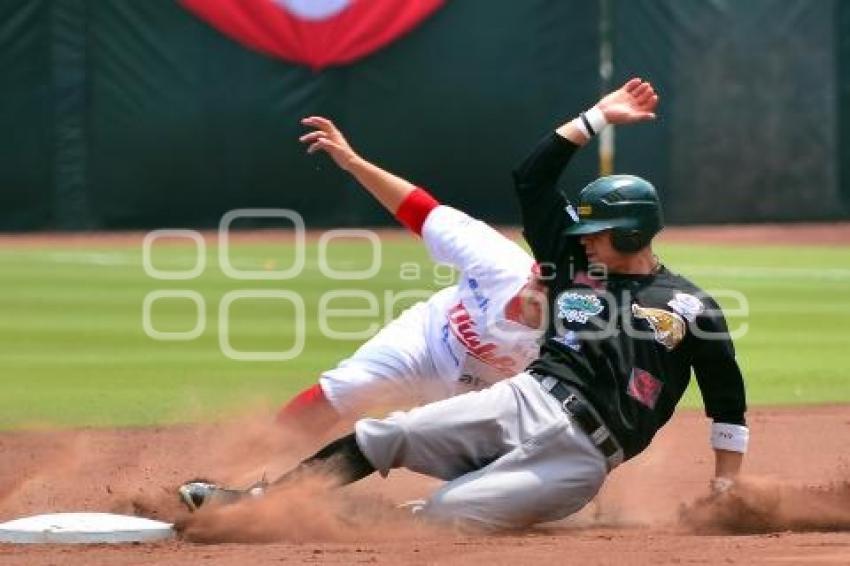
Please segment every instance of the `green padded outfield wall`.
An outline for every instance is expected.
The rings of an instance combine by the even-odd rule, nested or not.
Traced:
[[[839,138],[838,154],[840,187],[845,210],[850,208],[850,2],[838,2],[838,15],[836,19],[838,48],[837,68],[838,86]]]
[[[45,0],[1,0],[0,5],[0,229],[10,230],[27,229],[44,226],[50,221],[53,189],[53,95],[51,71],[49,2]]]
[[[26,63],[28,86],[21,86],[21,104],[33,105],[26,93],[44,90],[48,113],[28,106],[18,126],[50,117],[51,103],[58,122],[41,128],[66,138],[61,150],[47,159],[44,151],[23,147],[3,163],[3,176],[10,160],[20,176],[59,165],[64,171],[60,185],[39,178],[21,180],[34,197],[17,205],[3,228],[123,228],[165,226],[214,226],[225,211],[243,207],[285,207],[302,213],[310,226],[384,224],[393,220],[323,156],[307,157],[297,141],[300,117],[318,112],[336,119],[362,154],[429,188],[440,198],[495,222],[516,222],[519,216],[512,196],[511,169],[533,142],[561,118],[594,100],[597,92],[597,5],[583,0],[453,0],[408,35],[356,64],[316,72],[249,51],[194,17],[172,0],[54,0],[54,25],[62,27],[62,37],[48,37],[46,45],[63,61],[60,75],[51,77],[49,62]],[[44,49],[45,41],[23,40],[45,21],[35,13],[16,28],[0,30],[1,37],[18,35],[19,51]],[[577,161],[567,181],[572,184],[586,183],[596,172],[596,158],[590,150]],[[2,194],[20,189],[4,182]],[[57,6],[63,19],[55,22]]]
[[[663,196],[668,217],[677,222],[746,222],[766,220],[838,219],[850,216],[846,144],[842,160],[838,153],[850,134],[846,116],[849,66],[839,70],[839,41],[848,42],[847,0],[613,0],[614,58],[618,80],[636,73],[652,79],[663,95],[658,124],[618,130],[616,167],[653,178]],[[844,104],[839,101],[839,84],[844,84]],[[840,108],[845,115],[843,128],[839,120]],[[843,25],[838,10],[845,13]]]
[[[610,4],[616,82],[636,73],[653,79],[663,95],[659,122],[616,131],[616,170],[649,176],[665,196],[668,220],[675,223],[847,218],[850,199],[850,7],[838,0],[452,0],[404,38],[352,65],[317,72],[249,51],[205,24],[171,0],[0,0],[0,230],[214,226],[225,211],[245,207],[284,207],[301,211],[310,226],[387,224],[393,219],[323,157],[307,158],[296,140],[302,115],[321,113],[336,118],[362,154],[430,189],[440,198],[494,222],[517,222],[518,216],[511,192],[510,170],[535,140],[564,117],[592,103],[600,91],[599,64],[601,5]],[[563,182],[573,192],[596,175],[595,145],[580,154]]]

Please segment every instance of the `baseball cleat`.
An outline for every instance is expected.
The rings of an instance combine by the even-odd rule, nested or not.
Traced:
[[[204,506],[214,505],[225,505],[234,503],[246,497],[260,497],[265,491],[267,483],[263,481],[257,483],[247,489],[239,489],[225,488],[209,482],[201,481],[186,482],[178,488],[178,493],[183,503],[193,512]]]

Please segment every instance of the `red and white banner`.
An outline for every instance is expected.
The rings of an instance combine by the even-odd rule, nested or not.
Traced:
[[[409,31],[443,5],[445,0],[180,0],[182,5],[222,32],[249,47],[293,62],[308,65],[314,69],[350,63],[385,46]]]

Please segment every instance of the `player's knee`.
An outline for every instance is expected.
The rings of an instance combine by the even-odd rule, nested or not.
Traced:
[[[490,531],[513,529],[525,525],[518,525],[507,513],[501,512],[490,502],[468,498],[451,491],[437,491],[426,503],[421,512],[422,517],[441,524],[467,529]]]
[[[547,507],[547,501],[551,499],[551,490],[544,485],[532,487],[528,485],[517,485],[511,486],[509,481],[491,481],[487,478],[478,478],[478,481],[464,482],[457,484],[448,484],[433,494],[422,511],[427,518],[456,526],[489,530],[506,530],[524,528],[543,520],[541,514]]]
[[[562,477],[553,488],[553,492],[549,494],[548,500],[550,504],[552,517],[547,520],[557,520],[571,515],[577,512],[587,505],[599,492],[607,476],[607,471],[604,465],[599,466],[592,464],[580,468],[569,475]]]
[[[604,482],[606,471],[603,466],[588,465],[586,469],[580,465],[569,474],[559,477],[549,477],[532,485],[528,484],[511,489],[503,483],[496,484],[447,486],[435,493],[423,509],[424,516],[438,521],[455,525],[471,526],[491,530],[521,529],[536,524],[563,519],[577,512],[587,505],[596,495]]]
[[[355,432],[358,446],[366,458],[381,475],[386,477],[391,469],[405,465],[405,456],[408,444],[408,436],[403,413],[395,413],[384,419],[376,419],[368,418],[359,420],[355,425]]]

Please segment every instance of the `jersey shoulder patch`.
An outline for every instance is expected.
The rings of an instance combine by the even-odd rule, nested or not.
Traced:
[[[697,317],[704,312],[705,307],[702,301],[694,295],[689,293],[677,292],[671,300],[667,304],[677,313],[685,318],[689,322],[693,323]]]
[[[568,322],[573,322],[586,323],[590,318],[599,314],[604,310],[604,306],[601,300],[593,293],[565,292],[558,296],[557,301],[557,317]]]
[[[680,344],[685,336],[687,328],[685,321],[679,314],[658,308],[643,307],[634,302],[632,305],[632,313],[635,318],[646,320],[653,332],[655,340],[662,345],[668,350],[672,350]]]

